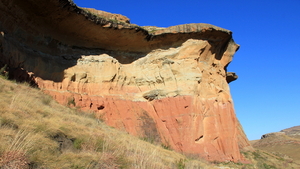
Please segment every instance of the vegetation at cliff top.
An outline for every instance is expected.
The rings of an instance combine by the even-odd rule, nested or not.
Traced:
[[[61,105],[55,102],[50,96],[46,95],[40,90],[28,87],[30,85],[16,83],[0,77],[0,168],[181,168],[222,168],[222,166],[237,168],[282,168],[280,167],[288,168],[294,166],[293,162],[283,160],[274,155],[266,154],[261,151],[255,153],[251,152],[244,153],[247,158],[253,163],[251,164],[221,163],[209,163],[203,160],[189,158],[179,153],[165,149],[159,145],[154,145],[143,140],[129,135],[127,133],[114,129],[95,119],[93,113],[82,112],[77,109]]]

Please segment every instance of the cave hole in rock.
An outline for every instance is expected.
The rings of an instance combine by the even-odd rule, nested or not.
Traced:
[[[105,108],[102,104],[101,106],[97,107],[98,110],[103,110]]]
[[[93,104],[94,103],[90,103],[90,108],[92,108]]]
[[[203,135],[201,135],[201,136],[195,139],[195,141],[198,141],[203,138]]]
[[[70,81],[75,82],[76,80],[76,76],[74,75],[76,74],[72,75]]]

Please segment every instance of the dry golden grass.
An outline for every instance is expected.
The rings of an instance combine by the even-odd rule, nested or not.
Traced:
[[[276,136],[274,135],[257,141],[252,143],[253,146],[258,149],[263,150],[269,153],[275,154],[279,156],[284,159],[284,158],[287,159],[294,161],[296,163],[300,164],[300,139],[296,137],[292,137],[288,135],[282,135]]]
[[[242,168],[252,168],[253,164],[217,163],[209,163],[203,160],[189,158],[181,154],[147,142],[110,127],[95,119],[93,113],[87,113],[73,108],[69,108],[58,104],[50,97],[37,89],[31,88],[25,84],[19,84],[0,78],[0,168],[58,168],[56,169],[79,168],[89,169],[96,168],[121,168],[146,169],[150,168],[161,169],[169,168],[188,169],[192,169],[205,168],[205,169],[225,167]],[[254,164],[258,163],[251,153],[249,157]],[[268,157],[268,158],[277,160],[276,158]]]
[[[2,79],[0,79],[0,155],[1,160],[0,168],[25,168],[30,166],[32,168],[176,168],[181,159],[186,159],[186,157],[180,154],[149,143],[107,126],[93,117],[93,113],[87,113],[57,104],[52,98],[44,94],[40,90],[32,88],[25,84],[20,84]],[[198,167],[210,165],[203,161],[192,161],[193,165]],[[186,165],[189,165],[189,161],[185,160]]]

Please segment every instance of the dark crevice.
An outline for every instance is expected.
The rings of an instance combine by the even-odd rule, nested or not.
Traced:
[[[195,141],[198,141],[204,137],[202,134],[199,138],[195,139]]]
[[[98,110],[103,110],[105,108],[102,104],[101,106],[97,107]]]

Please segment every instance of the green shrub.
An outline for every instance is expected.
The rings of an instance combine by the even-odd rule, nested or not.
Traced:
[[[118,167],[122,169],[125,169],[130,167],[130,162],[129,161],[124,154],[117,156],[116,162],[119,166]]]
[[[15,123],[12,119],[4,118],[0,118],[0,126],[6,126],[10,127],[14,129],[18,129],[18,125],[16,124]]]
[[[8,79],[9,75],[9,73],[10,72],[6,71],[7,67],[7,65],[4,65],[0,70],[0,76],[5,79]]]
[[[52,99],[50,96],[45,95],[45,96],[42,97],[42,103],[46,105],[49,105],[51,103]]]
[[[47,129],[47,125],[44,123],[40,123],[36,125],[34,129],[35,132],[45,132]]]
[[[167,150],[171,150],[170,145],[168,144],[161,144],[162,147]]]
[[[183,159],[178,160],[180,161],[176,161],[176,165],[177,169],[184,169],[185,167],[185,160]]]
[[[259,153],[258,151],[256,151],[252,152],[252,153],[254,157],[254,159],[259,160],[260,159],[264,159]]]
[[[83,139],[75,139],[73,143],[74,147],[77,149],[81,149],[82,147],[82,145],[84,141]]]
[[[68,104],[67,102],[68,106],[74,105],[72,106],[76,106],[75,99],[73,97],[68,99]]]
[[[263,167],[266,169],[275,169],[277,168],[271,165],[269,165],[265,163],[263,163]]]
[[[155,138],[151,137],[152,138],[146,137],[141,137],[140,139],[144,141],[148,142],[152,144],[154,144],[155,140]]]
[[[105,140],[102,138],[98,138],[96,142],[96,151],[101,152],[105,151],[106,145],[107,144]]]

